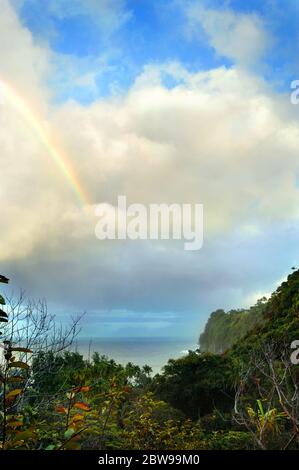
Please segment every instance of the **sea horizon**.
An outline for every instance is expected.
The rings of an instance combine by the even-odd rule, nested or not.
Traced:
[[[151,367],[154,374],[159,373],[167,363],[169,359],[176,359],[188,354],[188,350],[194,350],[199,347],[195,339],[188,337],[108,337],[89,337],[85,336],[76,338],[70,350],[80,352],[86,359],[91,359],[94,352],[98,352],[100,355],[104,355],[122,365],[124,365],[130,362],[141,367],[147,365]]]

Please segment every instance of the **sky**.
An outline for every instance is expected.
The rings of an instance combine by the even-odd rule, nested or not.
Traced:
[[[299,195],[299,106],[290,103],[291,82],[299,78],[298,2],[294,0],[226,0],[48,0],[0,0],[0,149],[1,178],[0,187],[1,219],[0,257],[1,272],[10,278],[13,291],[24,289],[29,297],[46,299],[51,310],[62,322],[71,315],[86,311],[81,335],[107,337],[198,337],[210,313],[217,308],[227,309],[248,307],[275,289],[298,261]],[[185,252],[181,245],[170,240],[100,241],[95,237],[95,207],[101,203],[116,205],[118,195],[125,195],[130,203],[200,203],[204,205],[204,243],[201,251]],[[68,179],[70,168],[77,175],[77,191],[89,196],[78,198]]]

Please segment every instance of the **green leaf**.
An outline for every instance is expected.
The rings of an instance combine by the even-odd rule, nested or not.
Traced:
[[[25,363],[21,361],[14,361],[16,362],[9,363],[8,366],[10,368],[14,368],[12,367],[16,368],[27,369],[29,368],[28,364]]]
[[[4,298],[1,294],[0,296],[0,305],[6,305],[6,303]]]
[[[257,402],[259,410],[262,416],[264,415],[264,412],[261,400],[258,399]]]
[[[72,428],[68,428],[70,429],[67,429],[67,431],[65,431],[64,435],[65,439],[70,439],[73,435],[75,432],[76,431]]]
[[[6,312],[4,312],[1,308],[0,310],[0,317],[3,317],[8,318],[8,316]]]
[[[29,430],[22,431],[17,434],[13,440],[13,442],[16,442],[22,440],[26,440],[26,439],[35,437],[35,433],[31,430],[27,429]]]
[[[9,321],[5,318],[2,318],[0,315],[0,322],[6,323]]]

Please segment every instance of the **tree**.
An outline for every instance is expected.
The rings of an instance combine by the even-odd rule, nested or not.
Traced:
[[[35,412],[40,406],[45,407],[45,402],[51,403],[50,396],[40,396],[35,388],[35,383],[42,377],[49,376],[51,368],[36,367],[33,376],[32,365],[39,354],[51,352],[55,357],[71,345],[78,331],[78,323],[80,318],[73,319],[69,327],[56,326],[55,316],[49,314],[46,303],[42,301],[36,302],[26,300],[22,291],[18,298],[0,296],[0,304],[5,307],[6,311],[0,309],[0,321],[4,326],[1,333],[1,337],[3,344],[3,354],[0,360],[0,377],[2,410],[1,417],[2,433],[1,431],[2,448],[9,448],[23,440],[24,432],[29,441],[33,434],[24,421],[24,411],[32,399],[38,397],[40,402],[35,404]],[[1,275],[0,282],[8,283],[8,279]]]
[[[208,353],[202,353],[198,350],[196,351],[191,351],[184,357],[174,360],[172,358],[164,368],[162,373],[154,378],[153,385],[153,389],[159,397],[169,403],[174,407],[182,411],[191,419],[197,419],[205,415],[212,413],[216,408],[224,412],[232,409],[234,392],[231,380],[231,365],[229,357],[225,356],[219,356]]]
[[[245,426],[252,436],[258,448],[264,449],[279,448],[277,449],[298,448],[299,444],[299,395],[298,390],[299,368],[291,363],[289,345],[282,345],[273,339],[261,346],[261,348],[251,353],[250,361],[246,365],[246,369],[242,375],[235,397],[234,418],[239,425]]]

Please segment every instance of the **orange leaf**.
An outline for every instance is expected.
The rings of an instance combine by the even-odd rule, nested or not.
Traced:
[[[8,425],[10,427],[19,427],[23,426],[23,422],[19,421],[11,421],[13,422],[9,422]]]
[[[72,390],[73,392],[78,393],[80,392],[85,393],[90,391],[90,386],[79,386],[81,387],[76,387],[73,389]]]
[[[77,414],[73,416],[73,422],[75,423],[81,420],[84,420],[84,416],[81,414]]]
[[[57,406],[55,410],[56,412],[61,413],[67,413],[67,409],[65,407],[61,406]]]
[[[65,449],[72,450],[80,450],[81,448],[81,447],[80,443],[75,442],[72,440],[65,445]]]
[[[88,411],[87,412],[91,410],[90,406],[87,404],[82,402],[78,402],[74,404],[73,407],[76,408],[80,409],[84,411]]]

